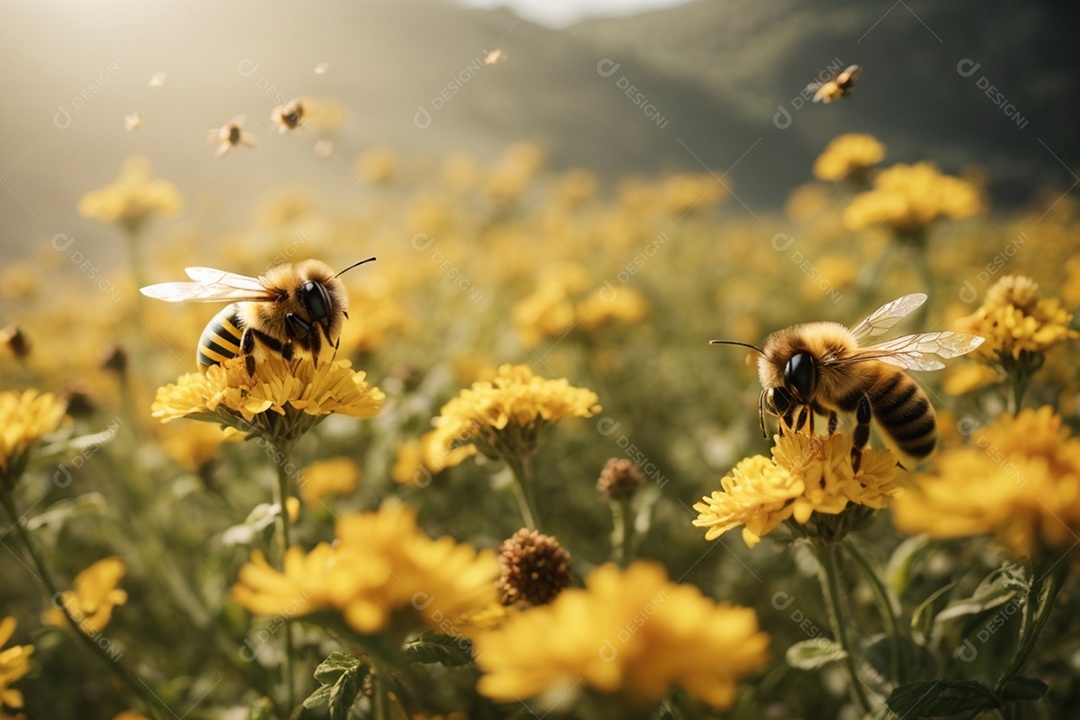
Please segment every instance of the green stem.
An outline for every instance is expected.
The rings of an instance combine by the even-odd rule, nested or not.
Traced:
[[[613,523],[612,541],[615,558],[621,567],[626,567],[634,557],[633,518],[630,497],[610,501]]]
[[[539,529],[535,518],[539,517],[532,492],[532,478],[528,463],[517,457],[506,457],[505,461],[512,471],[515,479],[514,490],[525,527],[530,530]]]
[[[291,530],[286,501],[289,497],[289,476],[285,468],[289,466],[289,448],[278,447],[278,455],[276,459],[277,480],[274,493],[274,498],[279,510],[276,519],[276,542],[280,567],[283,571],[287,551],[291,545]],[[296,706],[296,696],[294,662],[293,623],[291,618],[285,618],[283,636],[285,657],[282,671],[288,709],[286,716],[290,716]]]
[[[870,585],[887,635],[891,638],[891,667],[893,680],[900,686],[906,682],[907,663],[905,658],[908,638],[903,626],[898,620],[892,600],[886,587],[875,569],[852,541],[848,538],[843,541],[844,548],[853,559]]]
[[[999,691],[1007,681],[1020,673],[1028,661],[1041,635],[1052,612],[1057,598],[1065,583],[1069,567],[1068,562],[1059,561],[1051,568],[1035,578],[1028,597],[1025,602],[1022,618],[1021,638],[1017,653],[997,684]],[[1039,573],[1036,568],[1033,573]]]
[[[75,634],[91,652],[96,657],[130,690],[143,701],[152,717],[158,718],[157,709],[165,710],[170,717],[174,716],[173,711],[144,684],[136,679],[118,660],[112,657],[90,637],[81,630],[79,623],[73,616],[65,603],[55,601],[61,594],[46,563],[38,552],[30,535],[24,526],[15,506],[13,495],[6,489],[0,489],[0,500],[24,547],[40,574],[40,579],[53,601],[54,606],[59,608]]]
[[[830,544],[819,548],[819,558],[822,568],[821,581],[824,599],[830,625],[835,638],[845,653],[843,663],[848,675],[857,702],[863,715],[870,711],[871,705],[864,686],[858,675],[853,646],[847,633],[847,628],[841,615],[838,567],[838,545]]]

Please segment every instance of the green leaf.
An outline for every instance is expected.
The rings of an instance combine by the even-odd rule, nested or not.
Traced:
[[[815,670],[830,663],[844,659],[848,654],[836,643],[824,637],[799,642],[789,647],[785,655],[786,662],[792,667],[804,670]]]
[[[275,504],[262,503],[256,506],[242,523],[227,528],[221,535],[221,541],[224,546],[243,545],[252,544],[260,532],[272,527],[275,521],[277,512]]]
[[[410,662],[424,664],[439,664],[450,667],[470,664],[473,660],[472,645],[468,639],[430,631],[426,631],[414,640],[407,642],[404,647],[405,656]]]
[[[348,720],[349,712],[357,698],[361,694],[367,673],[365,668],[358,666],[344,672],[330,690],[328,701],[330,720]]]
[[[1037,700],[1044,696],[1049,690],[1048,684],[1038,679],[1016,676],[1006,681],[1003,685],[1000,692],[1002,699],[1007,702],[1022,701],[1032,701]]]
[[[361,662],[358,658],[345,653],[333,652],[314,670],[314,677],[323,685],[329,686],[335,684],[344,673],[360,666]]]
[[[974,681],[951,681],[939,679],[905,684],[894,689],[886,702],[888,707],[893,713],[906,718],[934,717],[964,713],[973,713],[1000,707],[1001,703],[989,688],[982,684]]]
[[[328,703],[332,685],[322,685],[303,701],[303,707],[310,709],[314,709],[319,707]]]
[[[934,619],[937,613],[945,604],[946,596],[959,584],[953,581],[934,592],[913,611],[911,622],[912,631],[926,638],[929,634],[934,625]]]
[[[885,579],[889,586],[896,594],[901,595],[909,587],[912,566],[919,557],[931,546],[932,542],[927,535],[918,535],[902,542],[893,553],[888,562],[885,572]]]
[[[977,614],[1002,605],[1013,599],[1019,591],[1028,587],[1021,565],[1012,563],[994,570],[983,579],[970,597],[954,600],[935,617],[935,624],[966,615]]]

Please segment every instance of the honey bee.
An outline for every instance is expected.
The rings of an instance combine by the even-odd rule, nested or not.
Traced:
[[[494,66],[505,62],[507,58],[506,54],[500,49],[496,49],[485,54],[484,64],[488,66]]]
[[[812,101],[816,103],[820,102],[827,104],[850,94],[861,71],[859,65],[850,65],[827,81],[810,83],[807,87],[807,91],[815,91]]]
[[[190,267],[184,271],[195,282],[171,282],[152,285],[140,289],[144,295],[171,302],[203,302],[236,301],[221,310],[207,325],[200,338],[196,355],[201,370],[242,355],[249,375],[254,375],[256,342],[290,361],[294,356],[294,346],[298,346],[311,355],[316,365],[324,340],[336,351],[343,319],[347,317],[347,295],[339,275],[376,258],[372,257],[356,263],[335,274],[327,265],[317,260],[306,260],[296,265],[284,264],[273,267],[263,276],[255,278],[206,267]]]
[[[224,126],[209,130],[208,141],[217,144],[216,156],[222,156],[235,147],[242,145],[250,147],[256,145],[244,127],[244,116],[238,116]]]
[[[785,426],[798,432],[805,426],[813,433],[813,414],[827,415],[829,433],[836,432],[839,412],[854,413],[856,422],[851,453],[854,470],[858,471],[862,449],[868,442],[872,418],[887,440],[906,456],[920,461],[930,455],[936,446],[936,414],[925,393],[904,370],[938,370],[945,365],[933,356],[953,358],[975,350],[985,339],[976,335],[945,331],[909,335],[860,348],[860,341],[882,335],[926,301],[926,294],[910,294],[888,303],[851,328],[832,322],[805,323],[774,332],[766,338],[763,348],[733,341],[711,341],[715,344],[736,344],[758,351],[758,373],[763,389],[759,399],[759,422],[764,435],[766,411],[781,418],[781,433]]]
[[[305,108],[300,99],[294,99],[282,105],[275,107],[271,114],[272,121],[277,125],[281,134],[295,129],[300,126],[305,114]]]

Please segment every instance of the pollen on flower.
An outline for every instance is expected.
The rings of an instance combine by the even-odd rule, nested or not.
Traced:
[[[815,435],[789,432],[776,437],[771,459],[759,455],[742,460],[721,482],[721,488],[693,506],[699,516],[692,521],[695,526],[707,528],[706,539],[713,540],[732,529],[742,526],[742,536],[748,546],[753,547],[765,535],[787,520],[793,520],[795,530],[826,540],[835,540],[848,527],[834,527],[828,516],[838,517],[853,505],[877,510],[885,507],[897,490],[893,481],[896,474],[896,458],[890,451],[867,448],[862,451],[862,460],[857,473],[853,471],[850,453],[853,439],[848,434]],[[814,519],[814,525],[805,528]]]

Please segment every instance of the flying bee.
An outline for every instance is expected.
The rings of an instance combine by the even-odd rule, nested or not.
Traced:
[[[854,413],[856,421],[851,454],[854,469],[858,471],[862,449],[868,442],[872,418],[886,438],[905,455],[920,461],[930,455],[936,446],[936,415],[925,393],[904,370],[938,370],[945,365],[933,356],[953,358],[975,350],[985,339],[976,335],[953,332],[938,332],[909,335],[860,348],[860,341],[882,335],[926,301],[926,294],[910,294],[888,303],[851,328],[832,322],[805,323],[774,332],[765,339],[764,348],[732,341],[711,341],[715,344],[738,344],[759,352],[758,373],[763,389],[759,399],[759,423],[765,435],[765,411],[781,418],[781,433],[786,425],[798,432],[805,426],[813,433],[813,413],[827,416],[829,433],[836,432],[839,412]]]
[[[297,98],[274,108],[271,114],[271,119],[277,125],[281,134],[295,129],[300,126],[305,114],[305,108],[301,100]]]
[[[244,127],[244,116],[240,115],[220,128],[210,129],[207,141],[217,144],[216,156],[222,156],[232,149],[241,145],[252,147],[256,144]]]
[[[249,375],[254,375],[256,341],[289,361],[294,357],[294,344],[309,353],[317,365],[323,339],[336,350],[343,319],[347,317],[347,294],[339,275],[376,258],[372,257],[349,266],[336,274],[325,264],[317,260],[306,260],[296,265],[283,264],[273,267],[263,276],[255,278],[206,267],[189,267],[184,271],[195,282],[174,282],[151,285],[140,290],[144,295],[172,302],[204,302],[235,301],[219,312],[204,329],[197,348],[197,362],[202,370],[238,356],[243,356]]]
[[[859,65],[850,65],[824,82],[812,82],[806,87],[806,92],[814,91],[812,102],[819,102],[827,104],[850,94],[861,71]]]

